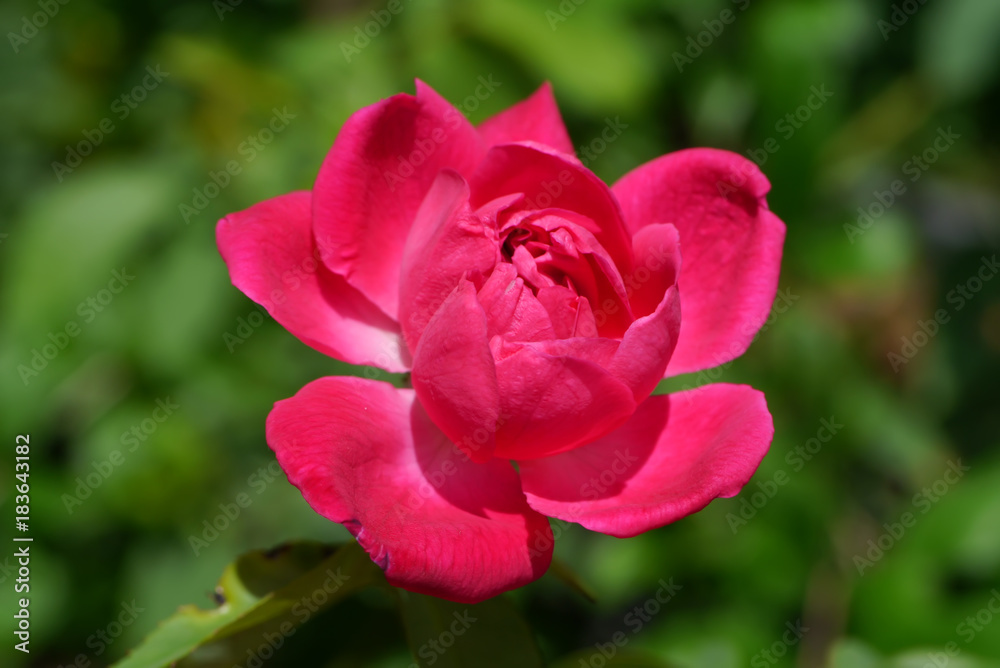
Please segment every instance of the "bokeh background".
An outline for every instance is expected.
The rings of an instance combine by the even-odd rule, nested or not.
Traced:
[[[403,0],[387,26],[372,23],[389,2],[36,1],[16,0],[2,5],[0,161],[0,408],[4,446],[0,464],[0,512],[5,538],[14,518],[14,434],[31,434],[32,640],[30,657],[12,650],[13,547],[1,550],[3,666],[62,666],[82,654],[96,666],[116,661],[183,603],[213,606],[210,593],[223,567],[242,552],[294,539],[347,540],[347,532],[315,515],[275,467],[262,430],[271,405],[320,375],[358,373],[302,345],[234,289],[213,243],[219,217],[280,193],[308,187],[348,114],[424,79],[478,123],[550,81],[581,157],[607,182],[661,153],[693,146],[724,147],[754,157],[771,181],[770,206],[788,225],[779,302],[748,354],[721,369],[664,383],[663,391],[719,380],[749,383],[765,392],[777,426],[772,450],[743,494],[645,536],[622,541],[560,523],[555,555],[594,593],[593,603],[551,575],[507,597],[527,622],[547,663],[604,666],[599,648],[622,631],[627,647],[683,668],[1000,666],[1000,282],[994,260],[1000,243],[1000,4],[992,0],[752,0],[699,2],[674,0]],[[414,660],[389,597],[366,593],[313,620],[267,666],[408,666]],[[683,588],[638,628],[628,614],[671,580]],[[253,502],[210,541],[205,525],[241,493]],[[141,607],[117,638],[100,639],[125,606]],[[218,190],[205,186],[234,159],[242,170]],[[286,114],[279,133],[260,135],[277,111]]]

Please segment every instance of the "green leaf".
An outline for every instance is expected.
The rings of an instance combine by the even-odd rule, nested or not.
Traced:
[[[531,632],[524,621],[507,598],[497,597],[475,605],[461,604],[432,597],[399,590],[400,607],[411,651],[422,668],[433,666],[437,668],[464,668],[468,666],[507,668],[514,666],[521,668],[540,668],[543,664]]]
[[[251,552],[240,557],[226,568],[215,590],[220,606],[210,611],[191,605],[181,607],[175,615],[164,622],[137,648],[117,664],[117,668],[158,668],[180,660],[200,647],[286,615],[305,598],[311,601],[314,614],[331,606],[353,592],[382,580],[382,573],[355,542],[339,547],[310,542],[284,544],[272,550]]]

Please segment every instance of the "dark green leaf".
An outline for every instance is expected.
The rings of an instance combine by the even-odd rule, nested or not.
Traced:
[[[160,625],[142,644],[115,666],[119,668],[154,668],[178,661],[200,647],[285,615],[305,597],[310,598],[318,611],[329,607],[349,594],[371,584],[381,581],[381,572],[358,545],[353,542],[338,548],[311,542],[284,545],[269,551],[255,551],[242,556],[226,568],[214,592],[220,606],[211,610],[203,610],[192,605],[181,607],[175,615]]]

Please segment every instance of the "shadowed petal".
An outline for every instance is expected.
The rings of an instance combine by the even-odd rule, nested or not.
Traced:
[[[754,473],[770,446],[774,427],[762,393],[743,385],[714,384],[674,394],[653,396],[644,401],[625,425],[598,441],[552,457],[519,462],[522,482],[530,506],[547,515],[580,524],[589,529],[619,537],[633,536],[664,525],[704,508],[714,498],[735,496]]]
[[[407,236],[421,203],[441,169],[450,168],[468,176],[483,156],[484,146],[480,136],[464,116],[423,82],[417,81],[417,96],[400,94],[360,110],[350,117],[342,128],[317,177],[314,189],[314,229],[324,261],[331,270],[340,274],[390,316],[396,319],[399,301],[400,269]]]
[[[267,439],[289,479],[318,514],[346,526],[395,586],[459,602],[476,603],[539,578],[546,570],[551,558],[551,535],[547,519],[527,507],[515,470],[505,461],[474,464],[464,457],[430,421],[410,390],[398,390],[385,383],[350,377],[326,377],[309,384],[293,397],[277,403],[267,420]]]
[[[244,211],[231,214],[220,221],[216,229],[217,243],[235,286],[266,309],[287,330],[308,345],[326,354],[349,363],[375,365],[391,372],[403,372],[409,368],[409,356],[396,323],[339,276],[329,271],[321,262],[311,232],[311,194],[303,190],[264,201]]]

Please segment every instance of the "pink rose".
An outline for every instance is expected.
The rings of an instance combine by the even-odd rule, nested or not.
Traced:
[[[277,405],[267,419],[266,437],[288,477],[318,513],[347,527],[396,586],[461,602],[476,602],[539,578],[549,566],[553,540],[547,517],[570,521],[613,536],[633,536],[698,511],[716,497],[733,497],[750,478],[769,447],[774,428],[762,393],[744,385],[716,384],[669,395],[649,396],[661,378],[717,366],[743,354],[768,314],[777,288],[784,227],[763,199],[770,185],[754,164],[734,153],[704,148],[673,153],[646,163],[609,188],[576,158],[549,86],[476,128],[431,88],[418,80],[416,96],[399,94],[358,111],[346,122],[318,174],[314,189],[276,197],[222,219],[217,240],[235,285],[302,341],[337,360],[412,373],[413,390],[357,377],[323,377]]]

